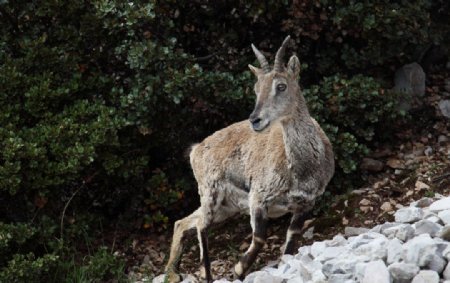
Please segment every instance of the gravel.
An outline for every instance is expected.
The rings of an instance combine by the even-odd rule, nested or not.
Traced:
[[[318,241],[309,246],[302,246],[295,256],[283,256],[278,267],[266,267],[259,271],[252,272],[242,281],[228,281],[224,279],[216,280],[215,283],[261,283],[270,282],[311,283],[330,282],[341,283],[361,282],[365,283],[380,282],[391,282],[398,283],[409,282],[418,283],[427,282],[434,283],[450,279],[450,241],[450,196],[436,201],[420,200],[395,212],[395,222],[389,222],[376,226],[369,230],[364,228],[350,227],[344,230],[346,235],[336,235],[332,240]],[[417,207],[416,204],[427,204],[430,206]],[[155,278],[154,283],[161,283]],[[185,279],[185,283],[192,282]]]

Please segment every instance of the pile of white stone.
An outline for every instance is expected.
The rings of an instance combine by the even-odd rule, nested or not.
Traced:
[[[347,283],[356,282],[371,283],[408,282],[419,283],[450,282],[450,221],[450,197],[442,198],[436,201],[430,198],[424,198],[396,211],[395,216],[395,222],[388,222],[371,229],[346,227],[345,236],[337,235],[333,239],[314,243],[310,246],[302,246],[296,256],[283,256],[277,268],[270,267],[251,273],[244,279],[243,283],[299,283],[314,282]],[[230,282],[223,279],[214,282],[221,283]],[[234,283],[242,282],[236,279]]]

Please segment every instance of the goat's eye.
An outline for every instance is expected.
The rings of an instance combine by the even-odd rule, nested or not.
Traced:
[[[276,88],[278,89],[276,90],[281,92],[286,90],[287,86],[286,84],[278,84]]]

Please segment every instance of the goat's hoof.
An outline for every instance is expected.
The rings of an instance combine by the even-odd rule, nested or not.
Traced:
[[[200,277],[202,281],[203,282],[209,283],[214,281],[213,280],[211,275],[209,272],[209,277],[204,267],[203,267],[201,268],[200,269]]]
[[[166,274],[165,280],[168,280],[166,281],[162,281],[164,282],[173,283],[177,283],[183,281],[183,277],[181,275],[174,272],[170,272]]]
[[[245,275],[242,264],[243,263],[239,262],[234,266],[233,272],[234,276],[235,279],[239,279],[240,280],[244,279]]]

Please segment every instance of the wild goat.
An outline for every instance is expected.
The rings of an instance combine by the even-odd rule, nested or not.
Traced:
[[[177,270],[182,250],[182,242],[190,230],[197,233],[200,248],[201,274],[208,282],[212,281],[208,254],[207,231],[210,226],[242,213],[250,214],[253,235],[251,245],[234,268],[236,275],[241,278],[245,275],[266,240],[266,229],[269,218],[275,218],[290,212],[292,216],[283,253],[292,254],[296,249],[296,243],[304,221],[304,214],[312,209],[317,197],[321,195],[334,173],[334,157],[331,144],[319,125],[310,115],[298,83],[300,68],[300,61],[295,55],[291,57],[286,67],[282,62],[287,44],[290,39],[288,35],[277,52],[272,70],[263,54],[252,43],[252,48],[262,69],[249,65],[250,70],[258,77],[254,89],[257,96],[256,105],[248,120],[236,123],[216,132],[200,143],[193,146],[190,155],[190,162],[197,182],[201,205],[195,212],[181,220],[175,222],[174,231],[169,260],[165,270],[170,282],[176,282],[180,280]]]

